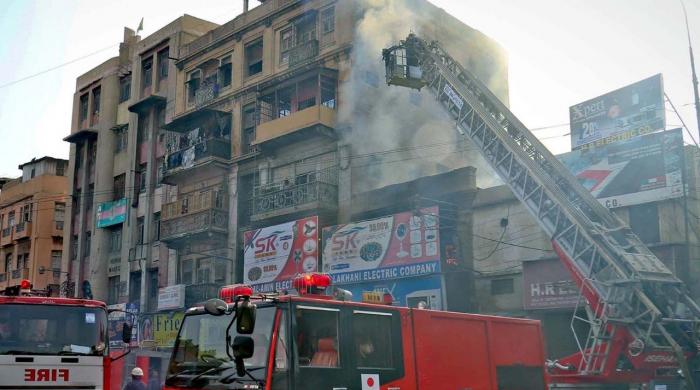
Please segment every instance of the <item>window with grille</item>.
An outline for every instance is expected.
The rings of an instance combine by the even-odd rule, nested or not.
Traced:
[[[119,103],[125,102],[125,101],[129,100],[130,96],[131,88],[131,73],[120,78],[119,83],[120,92],[119,99]]]
[[[247,75],[252,76],[262,72],[263,66],[263,39],[259,39],[245,46],[245,59],[247,67]]]
[[[291,27],[284,30],[280,32],[280,63],[284,64],[288,63],[289,59],[289,51],[293,48],[294,44],[294,35],[293,30]]]
[[[220,59],[220,65],[218,71],[218,75],[220,86],[223,88],[230,86],[232,82],[232,68],[231,55],[228,55]]]

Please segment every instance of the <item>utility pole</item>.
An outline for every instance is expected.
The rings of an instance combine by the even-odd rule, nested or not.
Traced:
[[[690,66],[691,64],[692,79],[693,89],[695,101],[694,101],[696,116],[696,125],[698,126],[698,130],[700,133],[700,98],[698,90],[698,80],[695,68],[693,51],[686,8],[682,0],[680,0],[684,15],[688,42],[689,46]]]

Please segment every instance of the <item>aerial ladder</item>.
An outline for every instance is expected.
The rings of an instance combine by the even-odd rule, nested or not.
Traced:
[[[594,385],[645,383],[667,378],[685,381],[686,389],[700,389],[693,379],[692,368],[697,362],[700,327],[700,306],[689,296],[686,286],[642,242],[629,227],[595,199],[577,180],[488,88],[447,53],[438,42],[423,40],[412,33],[397,45],[383,50],[387,84],[419,89],[427,87],[456,122],[458,133],[468,137],[551,239],[553,248],[578,285],[587,313],[586,317],[574,315],[574,319],[584,319],[591,326],[587,337],[576,337],[580,352],[549,363],[548,372],[551,387],[584,387]]]

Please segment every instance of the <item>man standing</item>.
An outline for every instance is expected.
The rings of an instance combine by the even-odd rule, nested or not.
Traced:
[[[124,388],[124,390],[146,390],[146,385],[142,381],[143,374],[143,370],[139,367],[135,367],[131,372],[132,379]]]

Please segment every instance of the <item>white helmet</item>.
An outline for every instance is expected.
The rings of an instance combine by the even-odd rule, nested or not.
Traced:
[[[136,367],[131,371],[131,375],[134,376],[142,376],[144,375],[143,371],[140,367]]]

